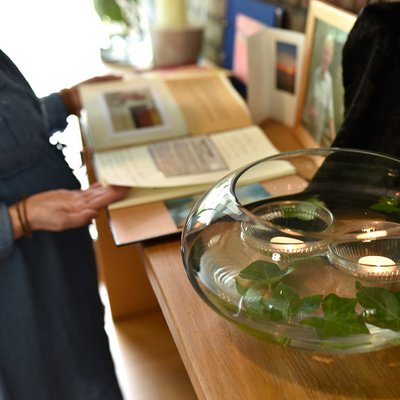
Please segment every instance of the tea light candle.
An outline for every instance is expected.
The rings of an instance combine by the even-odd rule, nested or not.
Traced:
[[[270,243],[272,244],[272,248],[283,251],[288,252],[299,249],[300,248],[304,248],[305,244],[303,241],[295,238],[287,237],[277,236],[270,239]]]
[[[359,259],[357,263],[361,264],[366,271],[378,273],[396,271],[396,266],[394,261],[387,257],[381,256],[364,256]]]
[[[361,264],[363,264],[375,266],[391,266],[396,265],[394,261],[387,257],[379,256],[365,256],[360,258],[358,261]]]
[[[156,21],[157,27],[164,28],[172,28],[181,27],[187,25],[186,14],[186,4],[185,0],[156,0]]]

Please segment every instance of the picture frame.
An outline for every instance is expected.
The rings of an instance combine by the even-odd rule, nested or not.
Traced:
[[[342,51],[348,35],[356,20],[355,14],[319,0],[311,0],[308,11],[305,32],[306,36],[304,52],[304,60],[297,112],[296,113],[296,126],[295,133],[301,143],[304,147],[329,147],[334,139],[344,116],[344,91],[342,77]]]

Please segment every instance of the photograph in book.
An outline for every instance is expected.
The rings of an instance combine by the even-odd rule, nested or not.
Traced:
[[[185,136],[189,133],[184,116],[179,106],[168,88],[163,81],[155,79],[139,79],[116,81],[83,85],[80,90],[83,106],[82,122],[89,146],[95,151],[117,148]]]
[[[134,79],[82,85],[80,89],[83,106],[81,122],[88,144],[95,152],[168,140],[185,136],[203,134],[248,126],[252,124],[250,114],[245,102],[234,89],[224,71],[202,71],[197,69],[189,72],[158,74]]]
[[[145,88],[128,91],[109,92],[103,95],[107,115],[111,124],[111,133],[117,135],[137,129],[141,129],[163,125],[165,123],[165,119],[162,114],[161,106],[156,101],[151,90],[145,87]]]

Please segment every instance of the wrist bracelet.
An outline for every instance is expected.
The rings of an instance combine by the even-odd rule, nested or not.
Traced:
[[[29,238],[33,237],[32,236],[32,229],[30,225],[29,221],[27,217],[26,198],[23,198],[21,201],[16,204],[16,209],[18,217],[19,223],[20,223],[23,235]]]

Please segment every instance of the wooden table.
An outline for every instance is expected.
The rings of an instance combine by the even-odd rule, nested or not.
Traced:
[[[140,251],[136,246],[134,257],[129,254],[133,246],[126,246],[117,249],[123,252],[119,258],[109,254],[114,263],[119,263],[124,260],[131,272],[130,281],[138,282],[132,291],[143,308],[149,300],[139,290],[146,286],[142,274],[146,273],[168,325],[198,398],[212,400],[254,400],[341,399],[400,399],[400,386],[397,381],[400,376],[400,347],[366,354],[348,355],[325,355],[291,349],[268,343],[245,333],[209,308],[190,284],[183,266],[180,249],[180,239],[176,236],[142,244]],[[298,146],[290,131],[274,123],[269,122],[263,126],[274,143],[282,152]],[[144,267],[139,263],[138,254],[142,252]],[[151,299],[148,306],[154,306]],[[121,292],[117,285],[115,290]],[[128,210],[125,218],[129,218]],[[129,280],[123,279],[124,284]]]
[[[194,388],[199,399],[218,400],[302,399],[306,400],[317,399],[325,400],[336,399],[400,399],[400,386],[397,381],[400,376],[400,347],[378,352],[354,355],[325,355],[291,349],[268,343],[244,333],[234,325],[212,311],[198,295],[188,280],[181,260],[179,240],[169,240],[162,243],[145,245],[146,271]]]

